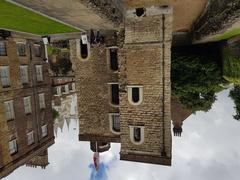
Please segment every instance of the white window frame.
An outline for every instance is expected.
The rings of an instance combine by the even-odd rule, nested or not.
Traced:
[[[18,56],[22,57],[26,56],[26,43],[22,42],[17,42],[17,50]],[[20,55],[19,50],[19,45],[24,45],[25,47],[25,51],[24,55]]]
[[[41,109],[45,109],[46,106],[45,101],[45,93],[41,93],[40,95],[39,93],[39,108]]]
[[[23,99],[24,107],[25,114],[31,114],[32,112],[31,102],[31,98],[29,95],[28,97],[24,97]]]
[[[69,88],[68,84],[63,85],[65,86],[65,93],[68,94],[69,94]]]
[[[28,84],[29,82],[28,67],[28,65],[21,65],[20,68],[20,76],[22,84]]]
[[[11,155],[17,153],[18,152],[17,139],[12,139],[14,140],[9,141],[9,151]]]
[[[9,66],[0,66],[0,76],[2,87],[10,87],[11,84],[10,79]]]
[[[75,83],[72,83],[72,91],[74,92],[76,90],[76,86]]]
[[[120,123],[120,117],[119,113],[109,113],[109,123],[111,132],[115,134],[119,134],[118,135],[122,133],[120,132],[118,132],[113,129],[113,117],[114,115],[118,115],[119,117],[119,125]]]
[[[0,42],[2,45],[0,46],[4,47],[4,54],[0,54],[0,56],[7,56],[7,50],[5,41],[0,41]],[[2,51],[1,49],[0,51]]]
[[[43,69],[42,65],[35,65],[36,72],[36,76],[37,82],[42,82],[43,80]]]
[[[145,137],[144,132],[144,126],[130,126],[130,139],[133,144],[137,145],[141,145],[144,141],[144,135]],[[134,136],[134,128],[140,128],[141,130],[141,138],[139,142],[135,141]]]
[[[61,96],[61,92],[62,94],[61,90],[61,86],[58,86],[56,87],[57,91],[57,95],[60,96]]]
[[[27,145],[29,146],[33,144],[34,144],[35,141],[34,136],[34,132],[32,131],[28,133],[27,134]]]
[[[48,133],[47,125],[44,125],[41,127],[42,137],[46,137]]]
[[[15,119],[15,115],[13,103],[13,100],[9,100],[11,101],[6,101],[4,102],[5,114],[6,120],[11,120]]]
[[[141,104],[143,100],[143,86],[137,85],[129,85],[128,87],[127,85],[128,95],[128,100],[131,105],[135,105],[136,106]],[[132,89],[135,88],[139,88],[139,101],[137,102],[133,102],[132,99]]]

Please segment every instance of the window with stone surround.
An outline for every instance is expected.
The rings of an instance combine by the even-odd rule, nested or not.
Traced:
[[[24,107],[25,114],[31,114],[32,111],[31,106],[31,98],[29,95],[28,97],[24,97],[23,99]]]
[[[109,113],[109,117],[110,129],[114,134],[120,134],[120,118],[119,113]]]
[[[130,139],[133,144],[139,145],[143,143],[144,141],[144,126],[130,126]]]
[[[34,44],[34,53],[36,57],[41,57],[41,45],[37,44]]]
[[[34,132],[32,131],[28,133],[27,136],[27,145],[29,146],[33,144],[34,142]]]
[[[21,42],[18,42],[17,45],[18,55],[21,56],[26,56],[26,44]]]
[[[39,94],[39,107],[40,109],[44,109],[45,107],[45,95],[46,94],[43,93]]]
[[[116,48],[111,48],[109,49],[110,59],[110,69],[114,71],[117,71],[118,69],[118,49]]]
[[[111,92],[111,104],[115,106],[118,106],[119,104],[119,84],[117,83],[110,83],[111,88],[110,86]]]
[[[0,69],[0,75],[2,87],[5,88],[10,87],[10,79],[9,70],[9,66],[1,66]]]
[[[17,153],[18,152],[17,139],[14,139],[10,141],[9,144],[9,151],[11,155]]]
[[[28,70],[28,66],[26,65],[21,65],[20,68],[20,75],[21,83],[24,84],[28,84],[29,82]]]
[[[44,125],[41,127],[42,133],[42,137],[46,137],[48,133],[47,126],[48,125]]]
[[[6,119],[7,120],[11,120],[15,119],[15,116],[13,104],[13,100],[8,101],[4,102],[5,115]]]
[[[140,105],[142,103],[143,99],[143,86],[127,86],[128,90],[128,99],[130,104],[135,105]]]
[[[81,56],[84,60],[85,59],[88,57],[89,53],[88,44],[87,35],[81,35],[80,44],[80,50]]]
[[[38,82],[42,82],[43,80],[42,66],[43,65],[35,65],[36,71],[36,77]]]
[[[0,56],[6,56],[7,55],[6,48],[6,43],[4,41],[0,41]]]

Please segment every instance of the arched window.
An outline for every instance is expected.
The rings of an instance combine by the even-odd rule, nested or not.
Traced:
[[[84,41],[80,40],[80,44],[81,56],[84,60],[85,59],[88,57],[88,44],[87,43],[83,43],[83,42]]]
[[[109,116],[110,126],[110,130],[115,134],[120,134],[120,117],[118,113],[110,113]]]
[[[140,91],[138,87],[133,87],[132,90],[132,100],[134,103],[138,103],[140,99]]]
[[[136,8],[136,14],[138,17],[142,17],[145,13],[145,9],[143,8]]]
[[[141,128],[137,127],[134,127],[134,141],[136,142],[140,142],[141,140]]]
[[[143,87],[141,86],[128,86],[128,99],[130,103],[130,104],[135,105],[140,105],[143,99]]]
[[[144,141],[144,126],[130,126],[130,139],[133,144],[139,145],[143,143]]]

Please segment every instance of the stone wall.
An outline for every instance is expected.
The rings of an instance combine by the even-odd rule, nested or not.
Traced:
[[[90,46],[89,45],[90,51],[88,59],[83,59],[77,54],[80,42],[79,40],[70,40],[71,58],[73,62],[73,66],[75,73],[76,90],[78,98],[78,109],[80,125],[80,131],[79,138],[80,140],[95,141],[119,141],[119,136],[114,134],[110,130],[109,117],[109,113],[118,112],[118,107],[112,106],[110,101],[111,97],[110,90],[110,83],[118,83],[118,74],[113,72],[110,68],[109,61],[109,51],[105,44],[94,44]]]
[[[172,22],[171,8],[164,9],[152,8],[146,8],[146,16],[140,17],[132,15],[134,11],[129,10],[128,15],[125,21],[130,23],[125,23],[125,43],[120,51],[120,71],[119,75],[120,83],[120,106],[121,128],[121,159],[126,160],[161,164],[166,165],[171,165],[171,120],[170,107],[171,89],[170,78],[171,56]],[[143,86],[143,102],[137,106],[131,105],[128,100],[127,85],[139,85]],[[133,144],[130,140],[130,126],[144,126],[144,141],[142,144],[138,145]]]
[[[196,22],[194,25],[193,30],[193,36],[194,40],[199,40],[207,36],[212,35],[219,34],[217,33],[223,32],[230,27],[237,21],[239,21],[240,15],[240,1],[238,0],[210,0],[207,7],[205,11],[201,16]]]

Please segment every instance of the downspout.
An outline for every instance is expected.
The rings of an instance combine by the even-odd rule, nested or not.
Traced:
[[[30,57],[30,64],[32,72],[32,76],[30,77],[32,77],[33,89],[32,87],[33,91],[34,104],[34,108],[36,120],[37,133],[38,133],[37,137],[37,141],[40,142],[40,138],[39,135],[40,137],[39,122],[39,118],[37,110],[37,96],[36,98],[37,93],[36,78],[35,79],[36,75],[34,65],[32,61],[32,53],[31,42],[29,43]]]

